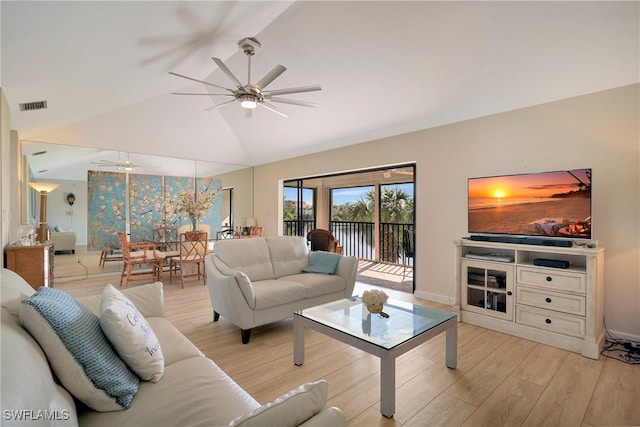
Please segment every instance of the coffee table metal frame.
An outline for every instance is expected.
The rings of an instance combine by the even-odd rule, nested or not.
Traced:
[[[389,348],[335,327],[323,320],[308,318],[304,316],[304,309],[294,312],[294,364],[298,366],[304,364],[304,329],[309,328],[380,358],[380,410],[383,416],[390,418],[395,414],[395,359],[401,355],[433,338],[441,333],[446,331],[446,367],[454,369],[457,365],[457,316],[453,313],[448,313],[416,305],[425,314],[433,313],[440,316],[445,315],[445,320],[413,336],[409,336],[403,341]],[[353,298],[351,300],[345,299],[345,302],[361,305],[360,301]],[[334,302],[310,308],[310,310],[320,307],[331,306]],[[393,307],[394,303],[390,301],[384,308]],[[413,304],[405,303],[397,303],[406,306],[413,306]]]

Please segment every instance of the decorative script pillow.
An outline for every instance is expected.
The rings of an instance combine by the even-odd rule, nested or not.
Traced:
[[[48,287],[41,287],[36,293],[21,303],[19,314],[21,323],[37,341],[45,353],[50,364],[63,386],[79,400],[94,410],[103,412],[128,409],[138,389],[139,379],[132,373],[113,348],[101,329],[99,319],[70,295],[60,290]]]
[[[160,380],[164,372],[164,359],[160,344],[155,334],[147,321],[131,301],[122,293],[109,283],[103,291],[101,300],[100,323],[105,334],[123,360],[141,379],[156,382]]]

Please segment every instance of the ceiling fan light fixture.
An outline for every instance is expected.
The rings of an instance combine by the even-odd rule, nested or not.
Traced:
[[[247,83],[243,84],[221,59],[216,57],[211,58],[222,72],[234,83],[235,88],[230,88],[180,74],[173,72],[169,72],[170,74],[193,81],[225,90],[225,93],[194,93],[172,92],[177,95],[227,96],[232,98],[204,110],[207,111],[238,102],[245,111],[245,117],[250,118],[252,109],[256,109],[258,105],[286,118],[288,116],[271,105],[271,102],[310,107],[317,107],[317,104],[277,97],[283,95],[321,90],[320,86],[312,86],[296,87],[272,90],[264,90],[285,71],[286,67],[278,64],[255,84],[251,84],[251,58],[262,45],[254,38],[246,38],[238,41],[238,46],[247,57],[248,64]]]
[[[246,109],[255,109],[257,106],[257,101],[256,97],[248,94],[246,94],[238,97],[242,107]]]

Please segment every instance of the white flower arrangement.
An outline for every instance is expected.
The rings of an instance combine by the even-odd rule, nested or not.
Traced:
[[[373,305],[382,304],[386,303],[388,299],[388,295],[382,291],[374,289],[369,291],[364,291],[361,298],[363,303],[367,305]]]

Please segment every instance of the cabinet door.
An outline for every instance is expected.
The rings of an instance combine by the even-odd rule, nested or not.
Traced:
[[[513,320],[513,279],[514,269],[513,265],[493,262],[472,261],[464,259],[461,264],[461,300],[463,309],[488,315],[508,320]]]

